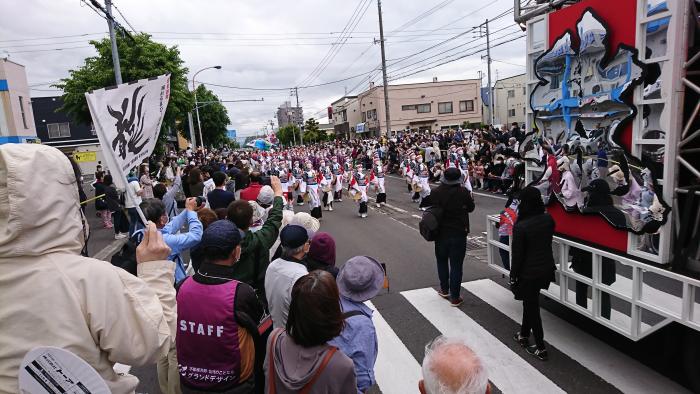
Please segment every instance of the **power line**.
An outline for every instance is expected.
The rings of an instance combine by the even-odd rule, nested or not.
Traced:
[[[121,11],[114,2],[112,4],[122,18],[126,23],[134,32],[138,32],[138,30],[134,28]]]
[[[454,59],[448,60],[435,65],[411,72],[393,77],[391,80],[396,80],[420,73],[421,72],[429,70],[461,59],[487,50],[484,48],[473,52],[467,53]],[[526,35],[521,35],[513,39],[509,39],[496,44],[491,46],[491,49],[505,44],[514,42],[519,39],[526,37]]]
[[[426,11],[411,19],[392,31],[392,33],[401,31],[406,28],[410,26],[410,25],[419,21],[426,18],[446,6],[454,0],[445,0],[440,3],[434,6]]]
[[[521,64],[512,63],[495,59],[492,59],[493,62],[496,62],[511,65],[520,67],[525,68],[526,68],[526,66]]]
[[[346,26],[348,27],[346,36],[343,40],[342,35],[337,46],[330,48],[324,65],[324,60],[319,64],[318,69],[315,74],[315,76],[313,71],[311,76],[303,80],[301,84],[308,84],[314,81],[327,67],[337,54],[348,39],[349,35],[354,31],[362,18],[363,18],[372,2],[372,0],[367,0],[364,5],[362,5],[364,0],[362,0],[358,5],[357,11],[364,7],[363,11],[357,13],[354,23],[352,21],[352,17]]]
[[[92,46],[87,45],[89,46],[79,46],[69,47],[59,48],[39,49],[31,50],[15,51],[10,52],[13,54],[25,53],[40,52],[58,51],[85,48],[95,48]]]
[[[35,41],[42,40],[57,39],[68,38],[81,37],[85,37],[94,35],[98,35],[107,34],[107,32],[98,32],[96,33],[84,33],[72,35],[57,36],[41,37],[28,38],[20,39],[0,40],[0,43],[10,42],[27,41]]]
[[[391,71],[394,72],[401,70],[426,61],[455,50],[456,49],[463,47],[469,44],[473,43],[482,39],[481,37],[470,40],[464,43],[443,51],[431,56],[406,65],[400,67]],[[511,32],[495,38],[496,39],[502,38],[511,35],[522,32],[519,30],[517,31]],[[499,32],[515,26],[507,26],[493,32],[492,35]],[[470,47],[468,49],[472,49],[475,47]],[[482,45],[479,44],[475,46]],[[447,56],[452,56],[451,54]],[[395,62],[392,66],[396,64]]]

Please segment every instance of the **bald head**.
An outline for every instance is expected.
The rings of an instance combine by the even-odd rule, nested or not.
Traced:
[[[426,394],[484,394],[489,392],[488,379],[485,368],[478,357],[463,341],[440,336],[426,346],[426,354],[422,365],[423,379],[420,385],[421,393]]]

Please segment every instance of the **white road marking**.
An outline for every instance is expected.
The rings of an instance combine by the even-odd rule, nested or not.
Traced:
[[[481,358],[487,368],[490,380],[504,393],[565,393],[562,389],[521,357],[531,357],[522,350],[522,356],[517,354],[459,309],[453,307],[443,299],[431,288],[400,292],[428,321],[429,321],[444,335],[451,337],[461,337]]]
[[[389,394],[396,394],[413,393],[418,391],[418,382],[422,376],[420,364],[416,360],[400,339],[391,328],[370,300],[365,303],[374,311],[372,319],[374,323],[377,335],[378,343],[378,352],[377,361],[375,365],[375,377],[382,393]]]
[[[476,192],[473,191],[472,194],[478,195],[480,196],[492,198],[502,200],[506,200],[509,198],[497,195],[484,193]]]
[[[635,360],[623,354],[570,324],[546,311],[541,309],[541,315],[545,333],[545,340],[570,357],[623,392],[636,393],[647,392],[684,393],[688,391],[674,382],[659,374]],[[511,292],[489,279],[484,279],[463,283],[463,287],[514,321],[519,322],[522,316],[522,307],[520,302],[514,300]]]
[[[127,242],[127,239],[118,239],[113,241],[98,252],[92,257],[99,260],[106,260],[119,250],[120,250],[122,246]]]
[[[415,218],[422,219],[422,217],[418,215],[414,214],[412,214],[412,217]]]

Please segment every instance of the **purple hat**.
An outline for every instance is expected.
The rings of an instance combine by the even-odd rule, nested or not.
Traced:
[[[348,260],[341,268],[337,277],[337,284],[341,295],[355,302],[364,302],[376,296],[383,286],[385,273],[380,263],[373,258],[366,256],[355,256]]]
[[[322,232],[318,232],[312,238],[309,251],[308,256],[319,262],[334,267],[336,258],[335,246],[335,242],[329,233]]]

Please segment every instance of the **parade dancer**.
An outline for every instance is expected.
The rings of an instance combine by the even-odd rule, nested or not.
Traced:
[[[384,183],[385,182],[384,175],[385,177],[384,170],[381,160],[376,155],[374,161],[370,178],[370,182],[374,183],[377,191],[376,202],[376,207],[380,207],[386,204],[386,191]]]
[[[321,206],[318,191],[318,174],[313,168],[312,162],[310,160],[306,162],[306,168],[303,174],[303,180],[305,191],[308,195],[309,199],[310,213],[312,217],[319,219],[322,217]]]
[[[292,197],[292,190],[293,182],[291,182],[291,178],[289,170],[287,169],[287,165],[285,161],[283,161],[278,171],[278,176],[282,185],[284,205],[284,209],[293,210]]]
[[[303,172],[298,161],[294,161],[294,167],[292,171],[293,185],[293,197],[299,207],[300,206],[304,205],[304,195],[306,192],[306,188],[305,184],[303,180]]]
[[[333,174],[330,166],[326,165],[325,161],[321,159],[319,170],[319,183],[321,188],[322,194],[321,199],[323,206],[324,210],[329,211],[333,211],[333,188],[332,184],[333,180]]]
[[[469,174],[469,163],[467,159],[464,155],[463,149],[459,148],[457,151],[457,155],[458,167],[461,171],[462,175],[463,186],[470,192],[472,192],[472,187]]]
[[[419,209],[425,211],[430,204],[429,197],[431,191],[429,183],[430,170],[428,166],[423,162],[423,158],[419,155],[417,158],[416,177],[415,182],[420,186],[419,199]]]
[[[352,164],[352,159],[349,157],[347,157],[344,164],[343,171],[343,181],[348,185],[348,189],[349,189],[349,185],[354,171]]]
[[[420,202],[420,194],[422,190],[422,186],[419,181],[418,170],[419,172],[420,162],[417,160],[420,158],[422,162],[422,156],[411,153],[409,164],[410,172],[411,177],[409,181],[411,186],[411,190],[413,193],[412,200],[415,204]]]
[[[331,171],[333,175],[332,188],[333,186],[333,198],[335,202],[342,202],[342,195],[343,183],[342,176],[343,172],[341,166],[338,162],[338,158],[334,156],[332,159]]]
[[[366,218],[368,209],[367,204],[368,199],[366,191],[367,191],[368,180],[367,176],[363,172],[363,168],[361,164],[358,164],[355,171],[352,176],[349,185],[349,191],[355,200],[357,200],[359,204],[359,208],[358,215],[362,218]]]
[[[413,177],[412,164],[413,156],[412,158],[413,153],[409,153],[407,152],[405,156],[404,160],[402,164],[402,171],[405,179],[407,183],[408,192],[411,193],[413,192],[413,187],[412,183]]]

